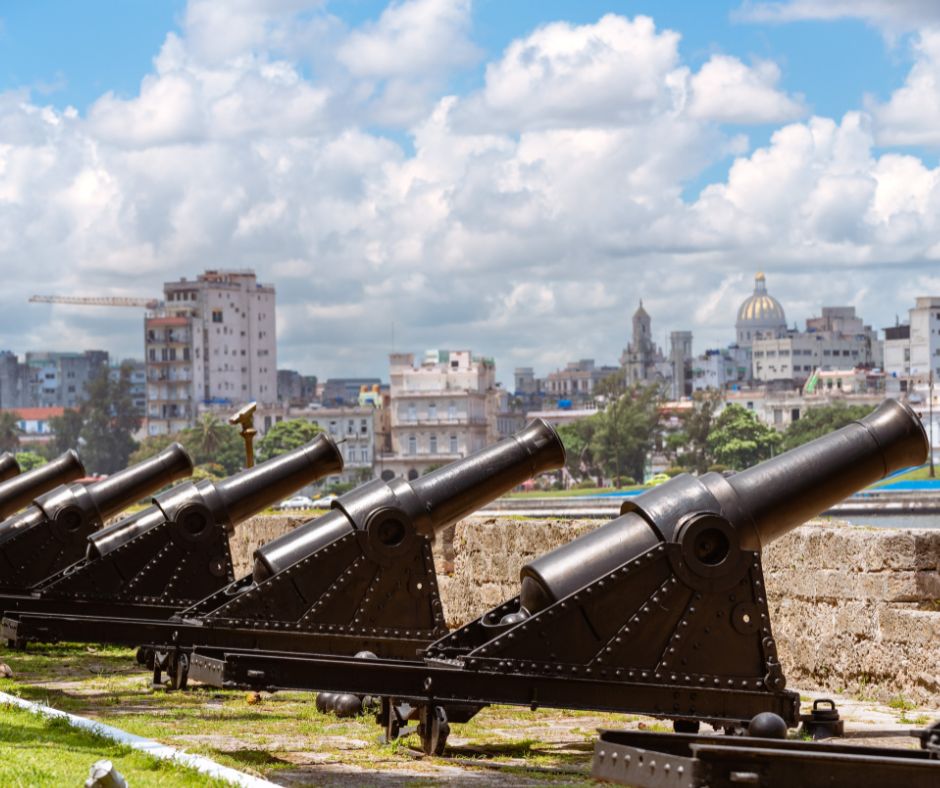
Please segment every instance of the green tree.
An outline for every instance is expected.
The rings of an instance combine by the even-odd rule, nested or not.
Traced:
[[[709,449],[709,440],[716,414],[722,400],[721,392],[710,390],[694,393],[692,410],[683,416],[683,429],[681,433],[684,443],[676,458],[679,465],[700,474],[705,473],[714,460]]]
[[[616,400],[623,396],[628,390],[625,373],[622,370],[611,374],[598,381],[594,389],[595,396],[602,397],[610,401]]]
[[[226,433],[235,430],[234,427],[223,422],[214,413],[204,413],[198,420],[195,427],[188,431],[192,448],[201,456],[211,457],[216,455],[226,440]]]
[[[278,422],[269,429],[258,444],[257,453],[257,461],[262,462],[295,449],[309,442],[322,431],[318,424],[299,419]]]
[[[245,468],[245,462],[246,458],[244,441],[236,427],[223,424],[226,429],[222,434],[222,439],[214,456],[205,458],[206,462],[216,463],[222,467],[226,475],[231,475]]]
[[[140,462],[158,453],[175,441],[181,443],[193,459],[195,465],[210,465],[220,467],[222,476],[229,476],[243,469],[245,465],[244,443],[236,428],[216,419],[219,428],[211,443],[205,440],[205,431],[201,424],[176,434],[149,436],[143,439],[128,461],[132,464]],[[207,446],[215,446],[210,452]]]
[[[22,431],[19,425],[20,417],[18,413],[8,411],[0,413],[0,451],[11,451],[16,449],[19,445]]]
[[[137,446],[132,434],[140,428],[141,414],[135,406],[131,394],[131,366],[127,364],[121,367],[117,380],[112,380],[108,369],[104,366],[86,385],[87,398],[81,409],[83,424],[80,436],[84,443],[82,454],[87,468],[93,473],[110,474],[126,467],[130,456]]]
[[[128,464],[136,464],[145,460],[157,454],[179,438],[175,435],[162,434],[158,435],[148,436],[141,440],[137,447],[128,459]]]
[[[603,486],[603,472],[596,463],[592,449],[592,441],[598,425],[601,414],[556,426],[556,430],[566,450],[566,466],[570,474],[576,479],[580,480],[586,477],[594,477],[597,481],[597,486]]]
[[[597,419],[596,429],[591,440],[591,451],[597,462],[614,481],[615,486],[619,488],[625,476],[642,479],[646,457],[654,444],[659,426],[659,408],[664,395],[658,386],[638,385],[627,389],[623,395],[611,402],[603,412],[592,418]]]
[[[83,424],[83,419],[81,414],[78,410],[68,409],[62,415],[50,418],[49,425],[54,436],[52,441],[47,445],[51,456],[59,455],[71,449],[78,449],[79,441]]]
[[[810,408],[804,411],[802,416],[791,424],[784,434],[781,449],[788,450],[840,428],[867,415],[873,410],[867,405],[847,405],[843,403],[834,404]]]
[[[47,460],[41,454],[31,451],[21,451],[15,455],[22,472],[26,472],[46,464]]]
[[[195,466],[191,479],[194,482],[200,481],[206,479],[210,481],[217,481],[223,478],[227,475],[225,470],[220,464],[208,462],[201,464]]]
[[[732,404],[727,406],[715,420],[708,439],[708,451],[716,462],[736,470],[742,470],[772,456],[782,440],[782,435],[772,428],[760,422],[754,413],[736,404]]]

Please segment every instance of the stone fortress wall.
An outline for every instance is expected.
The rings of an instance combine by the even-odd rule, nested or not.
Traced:
[[[884,701],[899,697],[940,710],[940,531],[852,527],[817,519],[777,540],[764,551],[763,558],[772,621],[780,658],[790,686],[808,690],[846,692]],[[600,525],[601,521],[474,516],[445,531],[437,540],[434,549],[444,609],[449,627],[458,627],[519,592],[518,571],[521,564]],[[306,518],[283,516],[254,518],[238,527],[231,541],[237,577],[249,572],[254,548],[295,527]]]

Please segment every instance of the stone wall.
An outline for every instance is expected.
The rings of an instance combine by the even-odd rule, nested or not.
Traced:
[[[798,529],[768,546],[763,559],[774,631],[782,664],[791,686],[812,690],[854,693],[883,700],[901,695],[920,704],[940,708],[940,530],[903,530],[848,527],[821,520]],[[524,562],[600,525],[598,521],[528,520],[509,517],[471,517],[439,537],[434,549],[447,625],[456,628],[518,593],[518,569]],[[252,550],[303,521],[295,517],[259,517],[239,527],[233,539],[233,556],[239,576],[249,570]]]
[[[230,539],[230,544],[234,568],[236,577],[241,577],[251,572],[253,551],[262,545],[308,521],[309,517],[293,515],[256,516],[239,525]],[[454,526],[444,530],[434,545],[435,566],[443,578],[453,572],[454,564],[453,542]]]

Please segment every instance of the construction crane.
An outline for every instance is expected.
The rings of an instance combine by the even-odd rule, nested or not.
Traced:
[[[92,297],[74,296],[34,295],[29,298],[30,303],[70,304],[74,305],[99,306],[132,307],[150,309],[157,309],[160,305],[160,301],[156,299],[139,298],[135,297],[115,296]]]

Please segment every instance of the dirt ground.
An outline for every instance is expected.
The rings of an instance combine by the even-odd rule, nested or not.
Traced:
[[[469,724],[453,725],[445,757],[424,757],[416,735],[386,745],[380,741],[380,730],[371,717],[345,720],[317,712],[310,694],[290,692],[252,696],[247,693],[196,687],[182,694],[151,688],[149,676],[134,665],[131,650],[62,645],[32,647],[26,652],[2,654],[15,676],[0,681],[0,689],[109,723],[122,729],[214,758],[220,762],[283,785],[423,786],[427,785],[522,786],[589,785],[593,744],[598,728],[641,728],[669,731],[667,722],[627,715],[498,707],[485,708]],[[916,747],[916,741],[905,733],[940,716],[940,710],[917,708],[900,696],[887,705],[861,697],[835,697],[853,742],[881,746]],[[817,694],[803,694],[807,710]]]

